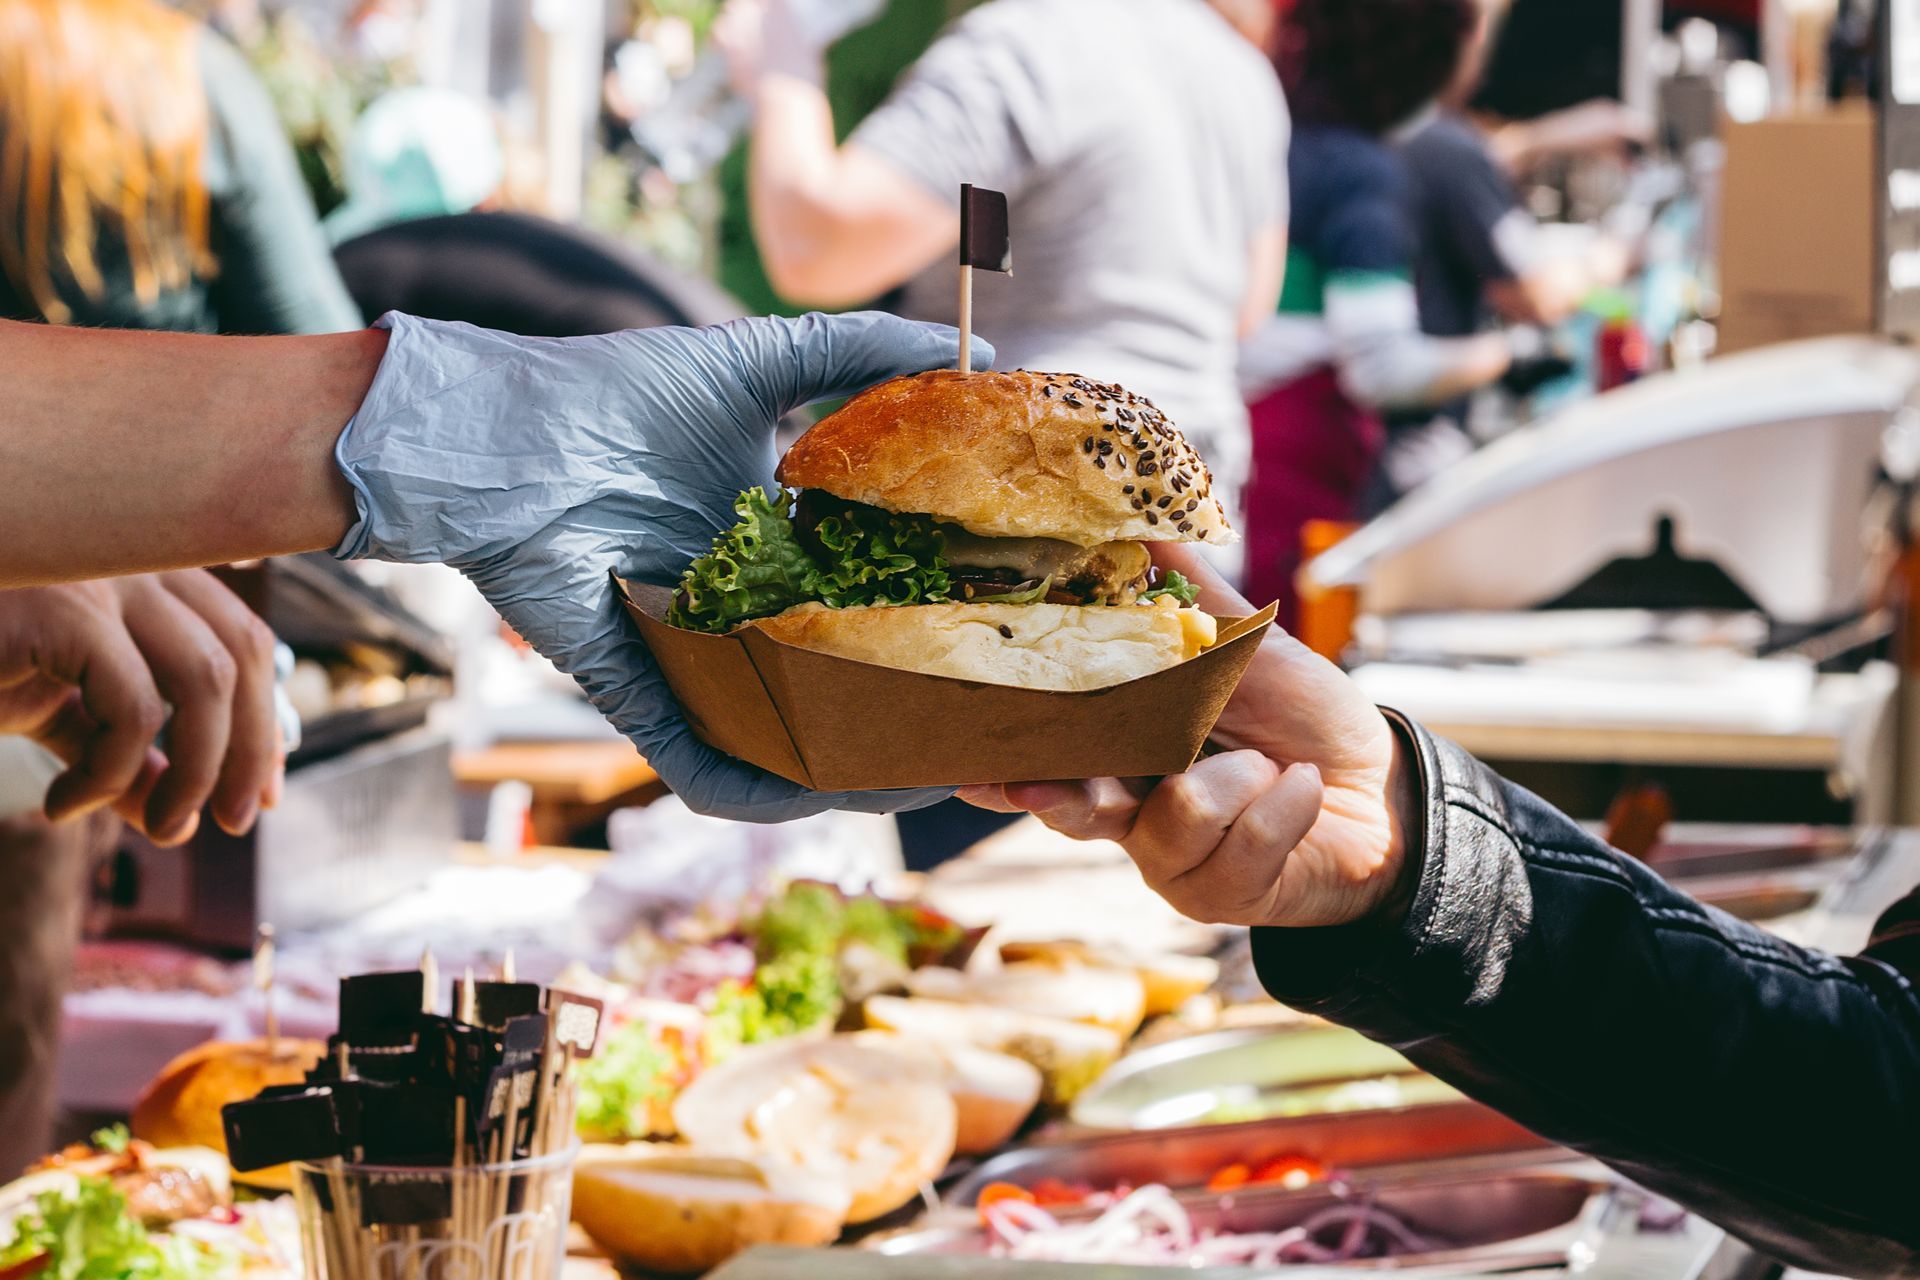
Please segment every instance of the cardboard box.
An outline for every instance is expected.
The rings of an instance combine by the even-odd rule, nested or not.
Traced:
[[[784,644],[751,623],[721,636],[677,629],[663,621],[673,595],[665,588],[619,582],[625,603],[699,738],[708,745],[817,791],[867,790],[1116,776],[1159,776],[1181,772],[1195,760],[1275,615],[1271,606],[1252,618],[1219,619],[1219,639],[1210,650],[1176,667],[1109,689],[1074,693],[1012,688],[871,665]]]
[[[1795,339],[1875,330],[1877,277],[1875,262],[1876,180],[1875,133],[1871,111],[1863,105],[1850,105],[1819,115],[1726,124],[1720,224],[1720,312],[1717,351],[1724,354]]]

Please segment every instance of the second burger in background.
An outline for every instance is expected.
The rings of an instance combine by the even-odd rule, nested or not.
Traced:
[[[1235,541],[1203,461],[1157,408],[1117,386],[1069,375],[939,372],[892,380],[864,393],[804,434],[783,460],[777,477],[798,494],[749,491],[736,504],[742,518],[684,576],[667,621],[686,629],[721,633],[750,620],[785,643],[877,665],[1023,688],[1084,691],[1125,683],[1181,663],[1215,643],[1215,620],[1193,606],[1194,589],[1176,573],[1156,579],[1147,543]]]

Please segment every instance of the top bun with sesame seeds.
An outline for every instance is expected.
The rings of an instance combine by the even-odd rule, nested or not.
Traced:
[[[784,484],[903,514],[922,514],[982,539],[1042,539],[1086,549],[1119,542],[1169,541],[1226,543],[1238,540],[1216,498],[1206,465],[1175,427],[1149,401],[1119,387],[1072,375],[1027,372],[962,374],[949,369],[894,379],[862,393],[807,432],[787,453],[777,474]]]

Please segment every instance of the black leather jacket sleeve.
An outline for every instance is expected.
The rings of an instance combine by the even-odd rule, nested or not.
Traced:
[[[1425,798],[1424,862],[1404,921],[1326,929],[1255,929],[1253,949],[1262,983],[1279,999],[1393,1045],[1417,1064],[1554,1141],[1594,1156],[1791,1264],[1854,1276],[1920,1276],[1920,894],[1890,912],[1861,956],[1839,958],[1793,946],[1691,899],[1453,745],[1395,719],[1404,741],[1416,747]]]

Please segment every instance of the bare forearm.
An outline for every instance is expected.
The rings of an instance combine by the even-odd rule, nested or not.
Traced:
[[[750,205],[755,232],[770,278],[783,293],[805,270],[807,262],[829,252],[840,229],[828,204],[835,186],[834,177],[839,158],[830,105],[821,85],[794,75],[765,76],[758,92],[750,175]]]
[[[324,548],[338,542],[355,517],[351,495],[332,460],[333,444],[367,392],[385,348],[386,333],[373,331],[309,338],[235,338],[75,330],[0,322],[0,362],[9,388],[0,433],[0,588],[199,565]]]

